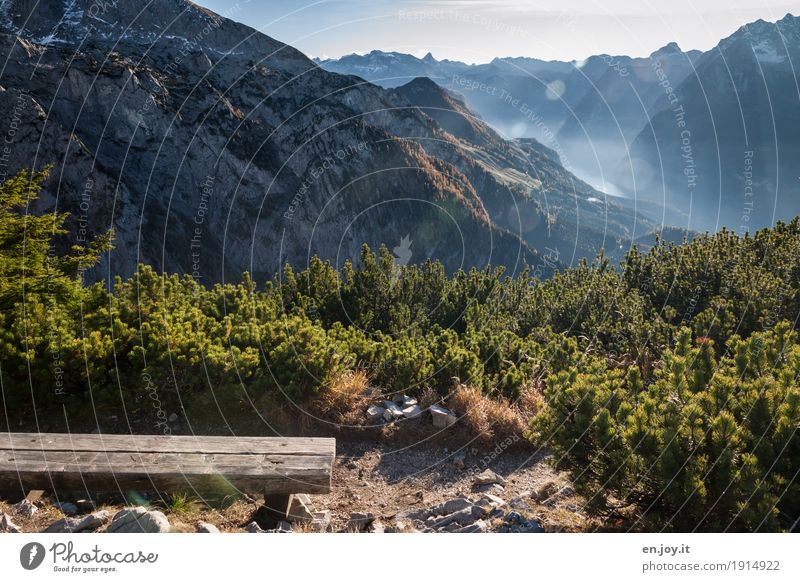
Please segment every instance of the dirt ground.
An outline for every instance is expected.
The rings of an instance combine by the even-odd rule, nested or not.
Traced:
[[[473,477],[488,468],[507,479],[504,490],[495,492],[507,502],[515,501],[515,508],[528,517],[537,520],[546,531],[591,531],[601,525],[584,513],[582,500],[574,494],[567,479],[553,470],[544,454],[509,440],[498,443],[494,448],[415,441],[410,444],[371,441],[362,439],[337,439],[337,456],[333,470],[331,494],[310,496],[314,511],[331,510],[331,531],[344,531],[352,512],[372,512],[384,525],[391,526],[399,513],[430,507],[462,495],[475,497],[472,487]],[[165,512],[175,532],[193,532],[199,522],[213,523],[223,532],[243,531],[259,501],[245,496],[222,507],[208,507],[200,501],[189,499],[177,504],[169,500],[150,499],[148,505]],[[16,514],[11,506],[15,499],[0,501],[0,512],[8,513],[24,533],[40,531],[64,516],[46,496],[36,503],[40,509],[29,518]],[[123,501],[110,499],[99,503],[97,509],[107,509],[111,515],[126,505]]]

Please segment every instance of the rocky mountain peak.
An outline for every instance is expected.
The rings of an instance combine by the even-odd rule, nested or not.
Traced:
[[[732,34],[721,41],[717,48],[722,51],[728,51],[738,47],[748,48],[752,46],[758,58],[765,61],[774,60],[774,53],[786,53],[786,46],[790,43],[800,41],[800,18],[788,14],[783,18],[775,22],[770,22],[760,19],[744,25]]]
[[[684,54],[682,50],[677,43],[673,41],[653,52],[650,56],[650,58],[668,57],[668,56]]]
[[[0,10],[0,32],[14,35],[39,45],[59,47],[100,47],[107,51],[147,53],[156,56],[167,54],[174,59],[174,54],[205,53],[213,63],[222,58],[247,57],[257,53],[264,58],[281,53],[280,58],[290,67],[308,69],[310,61],[301,53],[245,25],[235,22],[186,0],[149,0],[147,5],[131,0],[100,1],[96,0],[3,0]]]

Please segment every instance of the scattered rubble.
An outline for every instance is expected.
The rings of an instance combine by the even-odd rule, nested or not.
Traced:
[[[426,509],[406,511],[396,516],[397,523],[408,521],[420,532],[429,532],[477,533],[491,531],[503,531],[515,533],[544,531],[536,520],[527,518],[517,511],[504,512],[508,505],[503,499],[491,494],[485,494],[476,499],[464,496],[460,496]],[[493,523],[499,524],[494,528]]]
[[[417,419],[422,417],[425,411],[419,404],[417,399],[404,395],[398,395],[391,399],[385,399],[377,403],[373,403],[366,409],[365,418],[370,423],[391,423],[403,419]],[[428,410],[430,411],[434,427],[439,428],[447,428],[456,422],[457,418],[453,412],[439,405],[432,405]]]

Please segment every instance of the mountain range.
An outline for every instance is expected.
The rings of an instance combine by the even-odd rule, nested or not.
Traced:
[[[53,166],[37,211],[70,211],[68,246],[115,227],[116,248],[93,276],[130,275],[141,261],[168,272],[188,273],[207,284],[239,277],[244,269],[263,279],[274,275],[286,260],[302,267],[316,254],[340,266],[347,259],[357,259],[362,244],[403,249],[403,263],[440,259],[449,270],[498,264],[515,273],[526,266],[541,272],[591,256],[603,248],[616,255],[656,227],[627,200],[606,197],[566,169],[557,152],[528,137],[508,141],[470,111],[462,100],[425,77],[384,89],[355,76],[329,72],[292,47],[185,0],[153,0],[144,6],[133,0],[100,3],[88,0],[4,0],[0,6],[0,129],[8,143],[0,163],[0,177],[24,169]]]
[[[800,214],[800,182],[795,162],[800,144],[800,92],[793,65],[800,59],[800,19],[790,14],[774,24],[762,20],[743,26],[707,52],[681,50],[674,42],[643,58],[597,54],[582,61],[563,62],[521,58],[494,59],[491,63],[472,65],[451,61],[438,61],[430,54],[423,58],[379,51],[317,62],[328,70],[357,75],[383,86],[394,87],[406,81],[409,75],[426,75],[462,99],[473,112],[506,137],[533,137],[557,152],[564,166],[601,191],[636,200],[638,210],[655,221],[692,230],[717,230],[724,226],[744,233]]]

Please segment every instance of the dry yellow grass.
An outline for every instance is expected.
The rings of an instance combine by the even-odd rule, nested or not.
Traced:
[[[501,397],[485,395],[479,388],[459,384],[454,391],[450,399],[450,406],[463,417],[466,427],[482,441],[487,442],[508,437],[522,437],[527,429],[530,421],[539,409],[543,402],[541,391],[535,386],[525,388],[518,399],[513,403]]]
[[[358,425],[363,423],[364,411],[371,401],[369,393],[369,381],[366,373],[360,370],[348,370],[338,375],[327,385],[321,388],[319,396],[313,403],[314,412],[327,419],[342,425]]]

